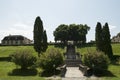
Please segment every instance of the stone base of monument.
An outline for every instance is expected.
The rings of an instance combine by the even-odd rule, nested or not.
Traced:
[[[82,60],[70,59],[66,59],[65,62],[66,66],[69,67],[79,67],[79,64],[83,63],[80,61]]]
[[[76,52],[75,47],[75,45],[73,44],[68,44],[66,50],[65,57],[65,61],[64,61],[67,67],[78,67],[80,63],[81,64],[82,63],[81,59],[80,54]]]

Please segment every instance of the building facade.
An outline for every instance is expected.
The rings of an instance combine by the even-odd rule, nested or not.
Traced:
[[[120,33],[118,33],[116,37],[115,35],[112,39],[111,42],[120,43]]]
[[[0,44],[5,45],[23,45],[32,44],[32,40],[29,39],[21,35],[8,35],[10,36],[5,36],[1,42],[3,42]]]

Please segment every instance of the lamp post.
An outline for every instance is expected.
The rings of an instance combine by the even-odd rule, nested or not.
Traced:
[[[55,76],[55,64],[53,64],[54,70],[54,78]]]

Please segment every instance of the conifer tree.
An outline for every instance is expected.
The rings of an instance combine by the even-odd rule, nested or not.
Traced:
[[[110,33],[108,23],[104,23],[106,24],[103,26],[102,34],[103,32],[103,41],[104,47],[103,48],[103,52],[108,55],[108,56],[111,60],[113,55],[111,44],[111,42],[110,35],[111,37]]]
[[[102,33],[102,27],[100,22],[97,22],[96,29],[95,37],[96,43],[96,49],[99,51],[103,51],[103,46]]]
[[[41,51],[42,53],[42,48],[43,34],[43,25],[42,21],[39,16],[37,17],[36,18],[34,25],[34,32],[33,30],[34,36],[33,34],[34,38],[34,48],[37,53],[38,51],[38,56],[40,56]]]
[[[43,52],[45,52],[48,47],[47,39],[46,30],[44,30],[43,35]]]

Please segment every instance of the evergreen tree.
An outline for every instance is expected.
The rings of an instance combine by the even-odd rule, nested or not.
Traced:
[[[48,47],[47,39],[46,30],[44,30],[43,35],[43,52],[45,52]]]
[[[33,30],[34,36],[34,48],[37,53],[38,51],[38,56],[40,56],[41,51],[42,53],[42,48],[43,34],[43,25],[42,21],[39,16],[37,17],[36,18],[34,25],[34,32]]]
[[[103,46],[102,33],[102,27],[100,22],[98,22],[96,26],[96,28],[95,38],[96,42],[96,49],[99,51],[103,51]]]
[[[104,23],[106,24],[103,26],[102,34],[103,32],[103,43],[104,45],[103,50],[105,54],[107,54],[110,59],[112,58],[113,54],[111,44],[111,42],[110,35],[111,37],[110,33],[108,23]]]

